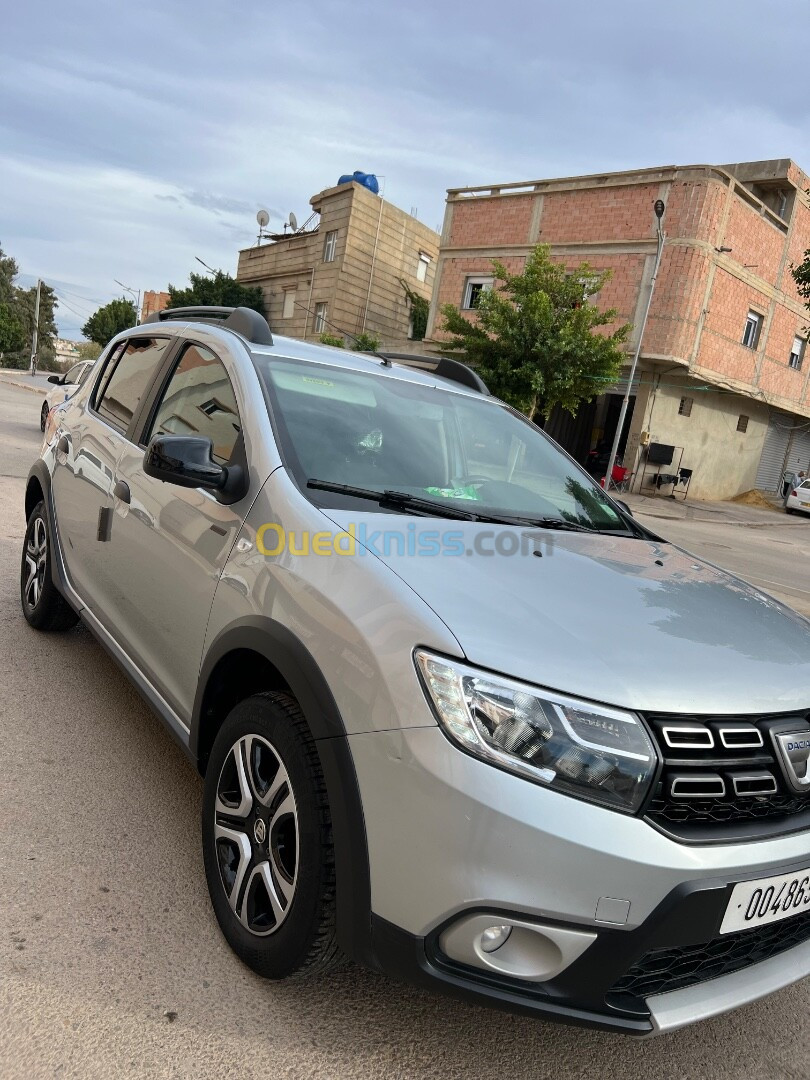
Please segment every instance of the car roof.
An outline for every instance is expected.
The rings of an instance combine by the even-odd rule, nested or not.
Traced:
[[[489,400],[500,405],[498,400],[453,380],[430,371],[408,366],[396,359],[389,360],[382,355],[324,345],[273,333],[273,344],[255,343],[224,324],[203,320],[190,319],[145,323],[128,329],[116,337],[116,342],[128,338],[155,334],[173,336],[187,336],[192,329],[216,336],[223,334],[237,337],[254,358],[267,358],[290,359],[314,363],[339,369],[390,377],[475,398]]]

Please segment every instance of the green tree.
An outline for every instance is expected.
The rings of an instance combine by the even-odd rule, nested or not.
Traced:
[[[33,333],[37,290],[35,286],[27,289],[17,286],[15,282],[18,272],[18,264],[14,258],[5,254],[0,246],[0,354],[4,365],[24,369],[29,366]],[[43,282],[41,289],[38,335],[38,365],[45,370],[56,370],[58,366],[55,360],[55,339],[57,335],[55,316],[57,301],[54,291]]]
[[[429,300],[413,291],[405,280],[400,278],[400,280],[410,305],[411,340],[423,340],[426,332],[429,313]]]
[[[339,348],[345,348],[345,342],[343,338],[333,334],[327,333],[323,333],[318,337],[321,344]]]
[[[55,355],[55,340],[58,335],[55,314],[58,303],[54,290],[43,282],[41,286],[38,328],[37,363],[39,369],[49,371],[61,370]],[[24,342],[22,347],[11,355],[14,365],[23,369],[29,367],[35,319],[37,287],[33,286],[27,289],[15,287],[13,305],[15,314],[23,328]]]
[[[791,264],[791,273],[796,283],[798,293],[802,297],[805,302],[806,307],[810,310],[810,248],[804,254],[804,259],[798,266]]]
[[[354,337],[351,346],[354,351],[367,352],[373,353],[378,351],[382,343],[380,338],[372,333],[365,331]]]
[[[87,321],[82,328],[82,335],[103,348],[114,336],[124,330],[136,325],[136,312],[135,305],[132,301],[122,297],[111,301],[107,304],[100,307]]]
[[[23,348],[25,341],[24,329],[12,304],[0,301],[0,358],[4,358],[5,354],[16,353]]]
[[[527,259],[523,273],[511,274],[499,261],[494,261],[495,288],[478,293],[476,322],[470,321],[451,305],[443,305],[444,327],[453,336],[441,351],[457,354],[476,369],[494,394],[533,418],[539,414],[546,419],[557,405],[573,414],[582,401],[591,400],[617,379],[625,356],[622,347],[632,327],[626,323],[611,332],[604,330],[618,318],[616,309],[601,311],[588,299],[598,293],[610,276],[610,271],[596,271],[585,262],[571,271],[550,259],[548,245],[538,245]]]
[[[265,315],[265,309],[262,289],[258,286],[246,286],[238,282],[228,274],[218,269],[213,276],[191,273],[190,278],[191,286],[186,288],[178,288],[169,284],[169,308],[186,306],[209,305],[233,307],[245,306]]]
[[[18,270],[17,262],[11,256],[6,256],[0,246],[0,355],[7,364],[6,354],[16,353],[24,347],[25,341],[24,328],[15,308],[15,288],[14,283]]]
[[[78,343],[78,353],[81,360],[96,360],[102,351],[102,346],[93,341],[86,341]]]

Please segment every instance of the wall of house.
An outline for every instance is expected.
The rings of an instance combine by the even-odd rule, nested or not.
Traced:
[[[293,236],[239,252],[237,280],[261,285],[271,327],[281,334],[301,338],[317,338],[315,315],[317,304],[326,303],[327,333],[355,335],[364,329],[381,337],[386,344],[408,338],[410,310],[401,279],[405,280],[413,292],[430,300],[438,256],[438,235],[418,220],[355,183],[325,190],[310,200],[320,217],[317,231]],[[326,234],[337,231],[335,258],[328,262],[323,261]],[[296,302],[292,316],[284,318],[284,295],[287,290],[295,290]],[[419,281],[417,275],[420,251],[430,258],[424,283]]]
[[[628,445],[631,450],[638,445],[641,432],[649,432],[650,441],[684,448],[681,467],[694,470],[688,494],[690,499],[703,500],[729,499],[754,487],[771,409],[765,404],[740,395],[718,390],[672,372],[658,376],[646,371],[642,376],[641,392],[637,397]],[[656,492],[649,480],[658,467],[649,467],[647,477],[643,476],[646,464],[646,450],[641,446],[634,467],[633,491],[648,494]],[[692,398],[691,415],[678,414],[682,398]],[[741,415],[749,417],[745,433],[736,430]],[[680,451],[676,451],[672,468],[663,466],[661,472],[675,471]]]
[[[714,382],[769,401],[773,406],[810,417],[810,360],[799,373],[787,367],[794,334],[806,334],[807,314],[789,271],[810,246],[810,201],[805,192],[810,180],[790,161],[752,163],[725,167],[696,166],[532,182],[525,185],[449,191],[428,335],[435,348],[445,339],[440,308],[446,302],[461,307],[467,277],[491,273],[494,258],[518,273],[536,242],[550,243],[553,257],[572,269],[582,261],[613,274],[595,301],[601,308],[617,308],[618,320],[640,326],[654,267],[656,226],[652,205],[657,198],[664,200],[666,244],[642,346],[642,356],[652,363],[683,366]],[[765,322],[755,351],[741,345],[748,309],[762,313]],[[773,211],[782,189],[788,192],[784,220]],[[637,330],[626,343],[630,354],[637,345]]]

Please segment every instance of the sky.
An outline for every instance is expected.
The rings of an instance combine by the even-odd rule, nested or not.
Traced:
[[[0,245],[19,262],[21,285],[41,277],[58,290],[60,332],[73,339],[96,306],[122,294],[114,279],[137,291],[186,284],[196,258],[235,274],[238,250],[255,242],[257,209],[267,208],[275,230],[292,209],[303,223],[311,196],[358,168],[381,176],[386,197],[433,228],[441,226],[446,188],[655,166],[790,157],[810,171],[810,100],[799,73],[810,39],[810,0],[785,0],[773,11],[759,0],[682,0],[677,4],[613,0],[609,3],[421,0],[400,4],[315,0],[300,5],[251,0],[145,0],[125,5],[99,0],[40,0],[35,4],[6,6],[0,37]]]

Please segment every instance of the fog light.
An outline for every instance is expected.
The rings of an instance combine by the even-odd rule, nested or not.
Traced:
[[[487,928],[481,936],[480,947],[483,952],[488,953],[492,953],[504,945],[508,939],[512,931],[512,925],[494,925]]]

